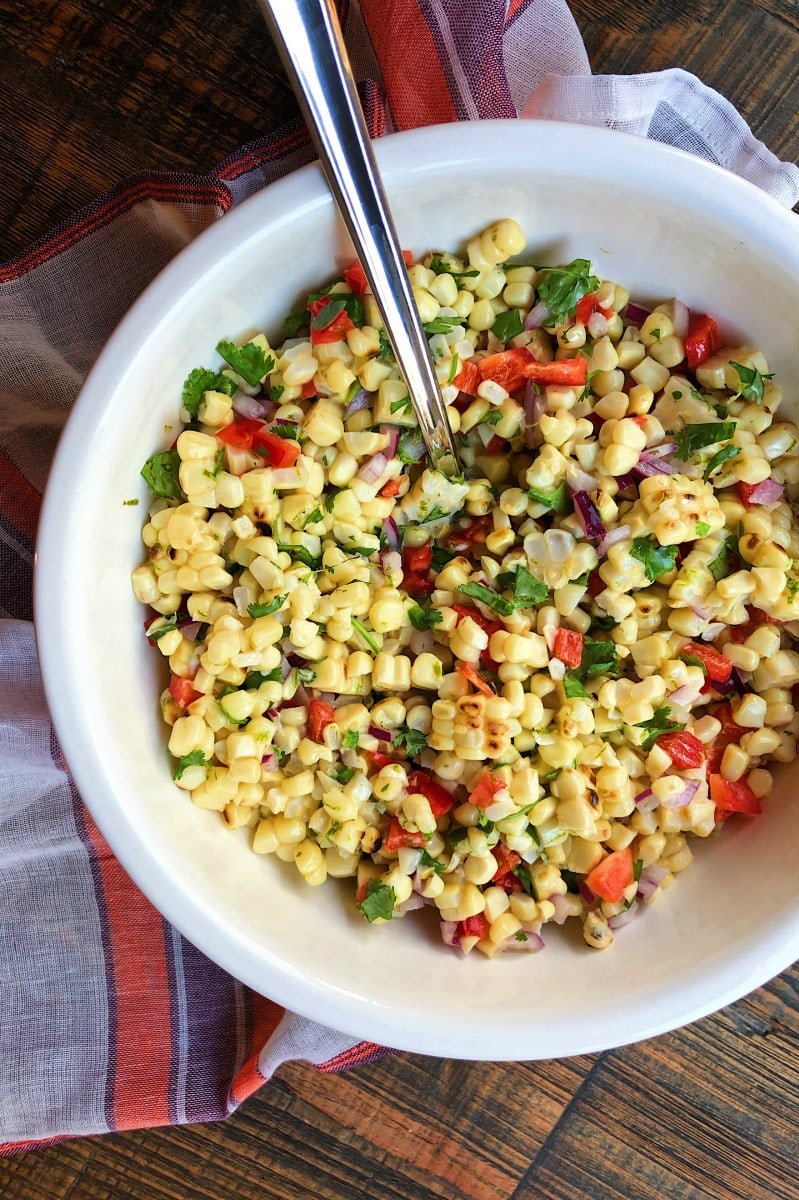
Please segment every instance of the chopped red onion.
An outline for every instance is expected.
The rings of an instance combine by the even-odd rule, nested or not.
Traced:
[[[394,911],[398,914],[406,914],[411,911],[424,907],[425,901],[422,896],[414,892],[412,892],[408,899],[397,905]]]
[[[747,503],[751,505],[773,505],[782,498],[785,486],[773,478],[769,477],[751,488],[747,498]]]
[[[636,914],[637,905],[635,902],[629,907],[608,919],[608,925],[611,930],[615,930],[621,928],[629,923],[633,919]]]
[[[379,740],[391,742],[394,736],[392,732],[383,729],[373,724],[368,726],[368,733]]]
[[[382,477],[385,472],[388,465],[391,460],[383,451],[379,451],[366,461],[366,463],[358,470],[357,477],[366,483],[375,483]]]
[[[343,419],[347,420],[356,413],[370,406],[372,401],[373,393],[367,392],[365,388],[360,388],[355,394],[345,410]]]
[[[399,527],[393,517],[388,517],[384,524],[384,530],[387,542],[391,550],[396,552],[400,550],[400,538]]]
[[[203,623],[199,621],[189,621],[178,626],[179,630],[183,637],[190,641],[196,641]]]
[[[579,519],[587,539],[593,541],[601,541],[606,537],[607,532],[600,515],[587,491],[580,490],[573,492],[572,497]]]
[[[668,875],[669,873],[668,869],[656,864],[651,864],[643,869],[638,883],[637,894],[638,899],[645,901],[649,899]]]
[[[699,787],[699,781],[695,780],[687,780],[683,789],[678,795],[669,799],[662,801],[662,807],[666,809],[676,809],[687,806],[694,797]]]
[[[270,750],[262,756],[261,763],[263,768],[269,771],[274,770],[278,764],[275,752]]]
[[[513,934],[502,942],[502,952],[512,952],[535,953],[545,948],[545,943],[539,933],[522,929],[517,934]]]
[[[543,435],[540,428],[539,421],[541,416],[546,410],[546,398],[530,379],[525,384],[523,396],[523,405],[525,416],[525,443],[528,448],[534,448],[543,444]]]
[[[649,310],[638,304],[631,301],[629,301],[624,311],[624,318],[629,323],[640,326],[650,314]]]
[[[440,921],[440,931],[442,940],[447,946],[459,947],[459,939],[457,933],[457,922],[451,921]]]
[[[529,312],[525,318],[523,324],[525,330],[531,330],[539,328],[551,314],[551,310],[545,302],[539,301]]]
[[[635,795],[634,802],[641,812],[648,812],[652,811],[659,806],[659,802],[650,787]]]
[[[290,667],[297,668],[302,667],[306,665],[306,660],[301,655],[292,652],[287,655],[287,661]]]
[[[585,881],[584,880],[579,882],[578,889],[585,902],[590,905],[594,903],[597,898]]]
[[[254,397],[248,396],[245,392],[237,391],[234,396],[232,402],[233,411],[238,415],[246,418],[255,419],[263,419],[265,414],[265,406],[261,401]]]
[[[669,702],[680,707],[686,707],[696,699],[696,690],[689,685],[683,685],[668,695]]]
[[[383,452],[387,457],[392,458],[396,456],[400,435],[400,431],[397,426],[387,425],[381,425],[379,431],[387,437],[388,441]]]
[[[662,474],[668,475],[678,473],[679,467],[666,461],[658,454],[644,450],[640,455],[638,461],[632,470],[632,474],[641,478]]]
[[[487,336],[486,349],[489,354],[500,352],[505,348],[505,343],[489,330]]]
[[[597,554],[601,557],[606,556],[609,549],[614,545],[630,537],[632,531],[630,525],[623,525],[610,530],[599,544],[597,548]]]
[[[554,893],[547,898],[552,903],[554,910],[553,919],[557,925],[562,925],[566,921],[571,914],[571,905],[562,893]]]

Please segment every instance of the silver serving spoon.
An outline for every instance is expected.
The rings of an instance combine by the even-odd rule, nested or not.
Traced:
[[[341,31],[331,0],[258,0],[301,105],[332,192],[371,287],[401,371],[405,379],[428,454],[434,466],[450,476],[461,471],[454,440],[410,284],[362,112]]]

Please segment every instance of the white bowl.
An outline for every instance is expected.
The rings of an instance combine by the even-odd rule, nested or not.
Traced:
[[[38,543],[36,623],[43,673],[55,726],[81,794],[114,853],[150,900],[194,944],[242,981],[291,1009],[357,1037],[427,1054],[473,1059],[536,1059],[593,1051],[652,1036],[716,1010],[775,976],[799,956],[799,806],[793,803],[798,771],[784,769],[760,819],[736,818],[708,842],[695,843],[696,860],[666,893],[619,933],[609,951],[592,952],[576,937],[545,929],[547,948],[541,954],[461,958],[413,916],[375,928],[361,920],[343,884],[310,889],[278,860],[258,857],[213,814],[198,810],[171,783],[157,701],[164,665],[142,635],[142,612],[131,593],[129,573],[142,556],[139,537],[144,509],[123,502],[147,496],[138,471],[176,417],[182,380],[193,366],[212,363],[216,341],[261,327],[276,336],[297,298],[352,259],[352,251],[318,169],[311,167],[265,189],[195,240],[153,283],[110,339],[75,405],[50,475]],[[679,151],[612,131],[553,123],[516,121],[449,125],[388,137],[375,146],[403,244],[417,253],[454,248],[498,216],[514,216],[526,230],[530,257],[553,264],[584,256],[643,301],[679,295],[688,305],[717,315],[728,338],[760,346],[790,399],[799,396],[799,222],[754,186]]]

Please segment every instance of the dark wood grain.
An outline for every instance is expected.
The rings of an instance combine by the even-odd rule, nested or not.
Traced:
[[[339,1076],[322,1075],[306,1064],[290,1064],[225,1123],[75,1140],[0,1162],[0,1195],[16,1200],[361,1200],[799,1200],[799,971],[795,968],[751,996],[690,1028],[614,1052],[572,1060],[519,1064],[454,1063],[411,1055],[390,1056]],[[5,168],[0,195],[0,259],[9,258],[96,195],[138,170],[205,171],[241,143],[274,129],[298,111],[254,4],[225,5],[206,0],[0,0],[0,149]],[[795,0],[638,0],[575,0],[572,7],[596,72],[621,73],[684,66],[724,93],[776,153],[794,161],[799,157],[799,10]]]

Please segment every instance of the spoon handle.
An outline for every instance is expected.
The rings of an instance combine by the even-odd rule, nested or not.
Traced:
[[[457,451],[423,331],[369,137],[336,14],[328,0],[259,0],[268,26],[288,72],[315,143],[330,186],[375,297],[399,365],[407,383],[423,439],[434,466],[448,474],[460,473]]]

